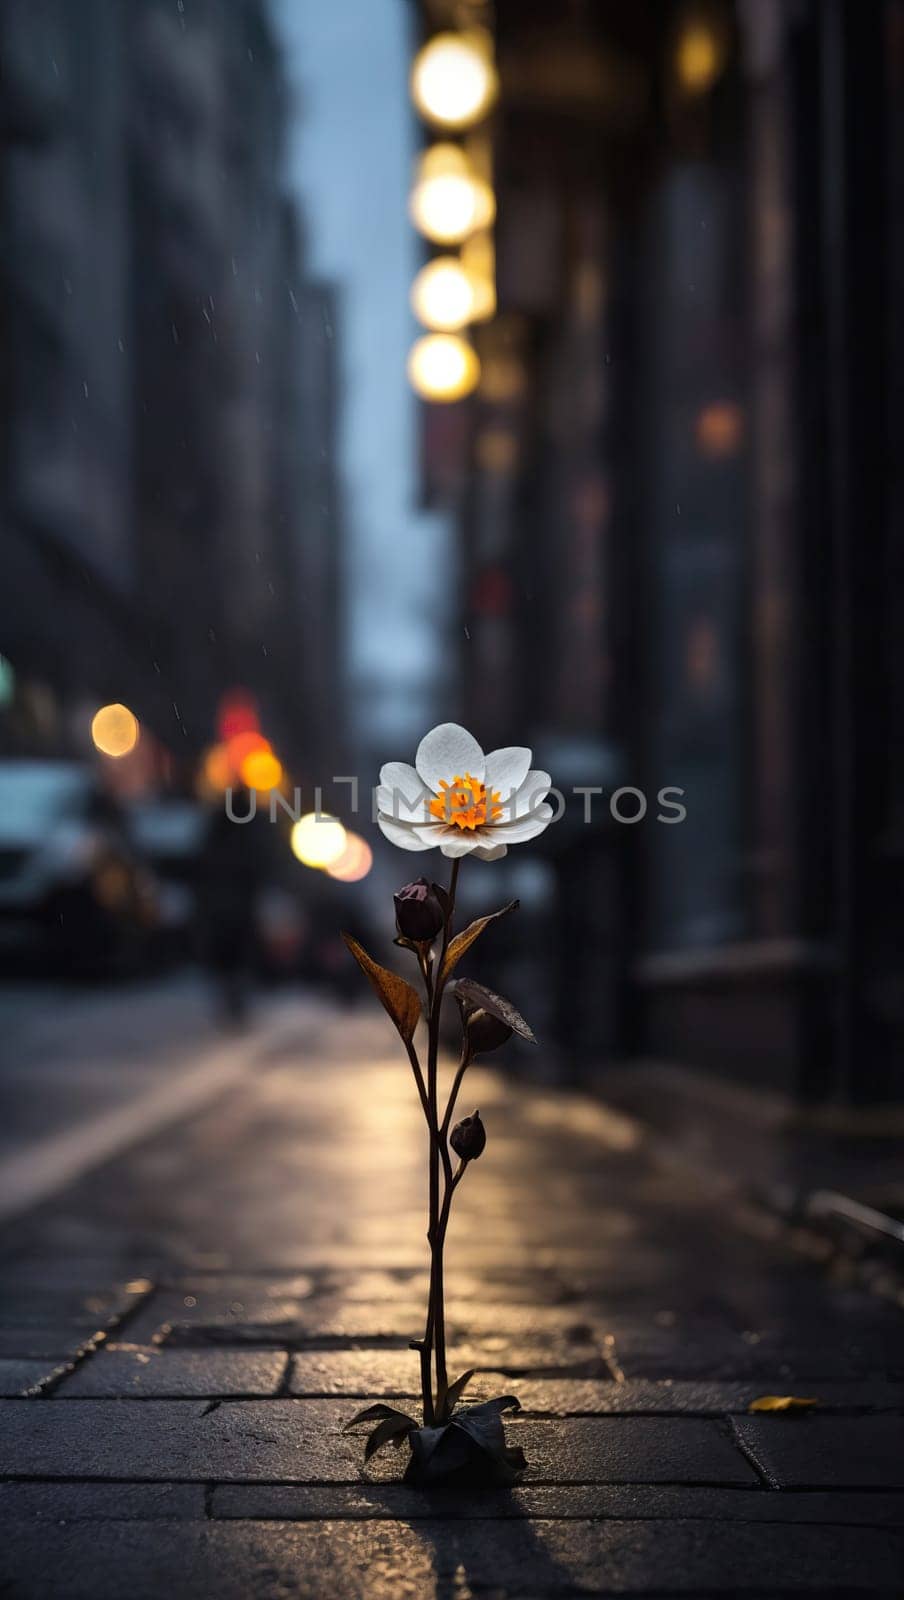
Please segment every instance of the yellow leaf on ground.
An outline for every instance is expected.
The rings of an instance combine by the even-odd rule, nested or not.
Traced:
[[[816,1407],[819,1403],[818,1398],[808,1398],[789,1395],[784,1396],[766,1395],[752,1400],[747,1408],[750,1413],[775,1412],[784,1412],[796,1410],[804,1410]]]

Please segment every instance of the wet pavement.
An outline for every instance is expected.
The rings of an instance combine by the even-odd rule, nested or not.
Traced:
[[[458,1190],[447,1252],[447,1308],[452,1367],[477,1367],[474,1395],[514,1392],[523,1406],[506,1430],[529,1458],[523,1482],[509,1491],[426,1493],[400,1483],[401,1459],[391,1450],[364,1468],[361,1442],[341,1427],[369,1399],[416,1396],[418,1359],[406,1346],[422,1325],[425,1290],[424,1133],[413,1085],[389,1025],[366,1010],[345,1015],[320,1004],[287,1009],[250,1032],[220,1090],[77,1179],[0,1233],[0,1509],[0,1594],[70,1600],[176,1597],[439,1597],[634,1594],[900,1594],[904,1589],[904,1312],[849,1277],[817,1236],[791,1230],[662,1157],[632,1120],[597,1103],[473,1067],[461,1107],[481,1106],[489,1147]],[[768,1393],[817,1398],[808,1414],[749,1415],[750,1401]],[[198,1037],[192,1069],[220,1045]]]

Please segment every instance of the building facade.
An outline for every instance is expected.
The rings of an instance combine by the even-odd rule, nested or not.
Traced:
[[[551,1011],[565,1070],[582,1074],[611,1059],[664,1059],[809,1101],[901,1100],[904,1003],[894,912],[902,870],[901,750],[904,719],[900,534],[901,128],[904,10],[898,0],[770,0],[631,6],[498,0],[495,11],[501,94],[493,125],[499,316],[475,337],[484,367],[480,392],[468,405],[468,476],[459,503],[465,557],[464,657],[473,723],[487,740],[527,737],[563,789],[597,787],[601,796],[573,799],[538,851],[554,879],[556,975]],[[622,785],[642,791],[649,809],[636,823],[614,822],[607,800]],[[680,787],[687,814],[678,826],[656,821],[660,788]]]
[[[20,704],[10,738],[65,746],[82,707],[124,699],[178,759],[190,763],[214,736],[217,698],[235,683],[255,692],[267,732],[289,763],[320,763],[323,722],[314,683],[319,673],[338,679],[336,618],[339,506],[332,453],[319,457],[336,408],[335,342],[308,312],[310,301],[329,292],[309,279],[301,224],[284,184],[283,139],[289,108],[282,66],[263,0],[202,0],[188,8],[163,0],[89,0],[79,8],[56,0],[3,0],[0,19],[10,84],[2,155],[8,244],[4,301],[4,414],[8,443],[3,515],[6,581],[0,594],[0,647],[26,692],[34,686],[53,726],[38,728]]]

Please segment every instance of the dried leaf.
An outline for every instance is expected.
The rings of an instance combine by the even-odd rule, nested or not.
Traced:
[[[472,1005],[483,1009],[503,1022],[521,1037],[530,1042],[537,1043],[536,1038],[526,1021],[512,1004],[500,995],[471,979],[460,979],[455,982],[454,989],[456,998],[460,997]]]
[[[409,1439],[412,1455],[406,1478],[411,1481],[430,1483],[445,1479],[512,1484],[524,1469],[525,1459],[520,1448],[506,1446],[502,1417],[503,1411],[520,1409],[518,1401],[511,1395],[461,1409],[452,1420],[438,1427],[415,1429]]]
[[[446,1415],[451,1415],[455,1405],[460,1398],[464,1390],[475,1374],[475,1369],[469,1369],[451,1383],[445,1391],[440,1391],[437,1398],[438,1402],[438,1410]]]
[[[520,1449],[512,1451],[506,1444],[501,1414],[508,1410],[520,1411],[520,1402],[513,1396],[503,1396],[459,1411],[450,1424],[451,1429],[459,1428],[467,1434],[473,1445],[488,1458],[497,1481],[513,1482],[525,1465],[523,1453]]]
[[[382,1421],[367,1440],[364,1456],[365,1462],[369,1461],[383,1446],[392,1441],[402,1443],[404,1436],[415,1430],[416,1424],[409,1418],[399,1413]]]
[[[416,1425],[411,1418],[394,1407],[389,1406],[383,1403],[376,1403],[359,1412],[344,1425],[344,1432],[366,1421],[371,1421],[383,1418],[403,1418],[414,1426]]]
[[[817,1398],[810,1398],[787,1395],[785,1396],[765,1395],[752,1400],[748,1407],[749,1413],[765,1413],[786,1412],[798,1410],[808,1410],[818,1406],[819,1402]]]
[[[497,911],[477,919],[453,938],[448,947],[441,974],[442,982],[448,978],[460,959],[489,925],[519,908],[520,902],[516,899]]]
[[[421,1013],[420,1001],[414,989],[403,978],[378,964],[350,934],[343,932],[342,937],[347,947],[369,980],[404,1041],[409,1044],[413,1036]]]

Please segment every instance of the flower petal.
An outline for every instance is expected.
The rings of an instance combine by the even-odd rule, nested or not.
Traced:
[[[432,729],[420,742],[416,756],[416,768],[420,779],[435,793],[439,795],[441,780],[451,783],[454,777],[469,774],[479,782],[484,782],[485,759],[482,749],[472,735],[459,725],[445,722]]]
[[[475,858],[485,861],[491,861],[500,859],[507,854],[507,845],[502,844],[491,846],[479,846],[472,852]]]
[[[544,800],[552,785],[551,775],[541,770],[531,769],[514,796],[502,798],[502,814],[499,825],[533,814]]]
[[[420,796],[411,799],[398,787],[379,784],[376,791],[377,808],[380,813],[394,819],[408,824],[429,822],[429,800],[433,798],[431,794],[421,786]]]
[[[526,778],[530,767],[531,751],[524,747],[504,747],[489,753],[486,757],[486,772],[484,781],[488,790],[499,792],[504,802],[518,791]]]
[[[554,814],[552,806],[544,803],[537,806],[533,812],[510,821],[494,824],[491,831],[493,841],[508,844],[526,841],[542,833],[552,820]]]
[[[456,830],[441,834],[438,840],[443,856],[453,859],[473,853],[481,845],[481,836],[475,832]]]
[[[390,817],[380,814],[377,819],[380,830],[389,841],[400,848],[412,851],[421,851],[432,847],[438,840],[423,841],[414,827]]]
[[[399,806],[385,805],[378,792],[378,805],[381,810],[388,810],[391,815],[409,816],[409,809],[416,807],[419,802],[430,796],[414,767],[405,762],[390,762],[383,765],[380,771],[380,789],[385,789],[400,797]],[[403,798],[406,805],[400,804]]]

